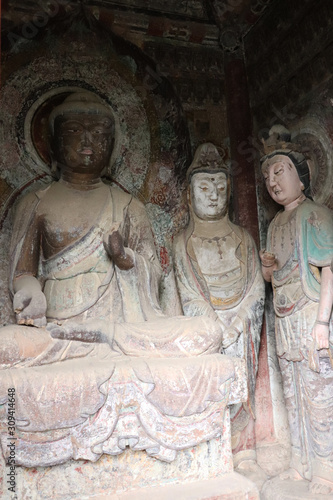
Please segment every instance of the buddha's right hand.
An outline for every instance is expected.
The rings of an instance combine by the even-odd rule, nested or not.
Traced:
[[[26,288],[22,288],[15,293],[13,301],[13,307],[16,314],[17,323],[21,325],[28,325],[38,327],[43,327],[47,325],[46,314],[47,304],[45,295],[41,290]]]
[[[122,235],[120,234],[119,230],[115,230],[108,234],[104,238],[104,245],[106,250],[117,267],[122,270],[128,270],[134,267],[134,262],[131,256],[127,253],[125,248]]]

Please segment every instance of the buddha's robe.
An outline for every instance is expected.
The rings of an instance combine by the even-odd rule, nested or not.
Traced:
[[[1,370],[0,404],[4,413],[8,388],[15,388],[18,441],[16,462],[25,465],[49,465],[66,460],[70,457],[96,460],[103,452],[114,454],[124,451],[119,444],[130,432],[132,448],[145,449],[165,460],[172,460],[178,450],[222,434],[224,409],[228,403],[243,400],[246,395],[244,365],[221,354],[221,330],[214,320],[207,318],[165,317],[158,304],[158,289],[161,273],[148,220],[143,205],[118,189],[110,188],[110,194],[93,226],[68,247],[47,259],[43,259],[42,243],[33,228],[40,215],[38,211],[47,190],[28,196],[19,207],[14,230],[12,250],[12,279],[22,275],[22,255],[29,244],[33,246],[35,268],[24,272],[40,279],[48,303],[47,320],[64,329],[75,326],[84,333],[84,341],[53,338],[47,329],[11,324],[0,331],[0,362]],[[126,250],[133,257],[134,267],[126,272],[118,269],[110,259],[104,247],[103,238],[115,225],[122,234]],[[2,435],[4,450],[7,435]]]

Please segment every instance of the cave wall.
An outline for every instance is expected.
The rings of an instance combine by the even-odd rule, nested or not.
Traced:
[[[314,1],[286,0],[276,0],[244,38],[244,53],[252,120],[252,131],[239,146],[239,154],[248,165],[255,168],[260,247],[265,248],[268,225],[280,207],[271,200],[264,184],[260,169],[261,143],[260,138],[267,135],[270,128],[276,124],[282,124],[291,131],[293,141],[301,143],[310,165],[312,190],[314,200],[333,208],[333,171],[332,152],[333,130],[333,77],[332,73],[333,61],[333,3],[325,0]],[[256,409],[258,417],[256,423],[257,451],[258,462],[262,464],[269,463],[273,455],[277,456],[280,451],[274,451],[274,439],[281,443],[285,442],[283,423],[285,419],[283,397],[281,390],[280,372],[276,357],[274,315],[272,308],[272,286],[266,285],[265,329],[262,336],[256,399]],[[274,433],[269,427],[270,422],[266,417],[273,410]],[[269,383],[269,391],[261,390]]]
[[[253,122],[253,134],[243,146],[243,153],[250,160],[259,156],[257,152],[260,146],[260,136],[267,134],[270,127],[275,124],[281,124],[291,130],[293,140],[302,144],[310,161],[312,191],[314,200],[333,208],[333,169],[332,162],[333,116],[332,110],[333,100],[333,3],[326,0],[312,1],[282,0],[275,1],[244,39],[245,60]],[[261,229],[261,241],[263,245],[267,224],[279,208],[270,201],[262,182],[257,160],[258,203]]]

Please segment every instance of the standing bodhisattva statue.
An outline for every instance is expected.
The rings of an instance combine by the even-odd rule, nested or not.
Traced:
[[[258,357],[264,298],[264,282],[261,275],[258,253],[253,240],[247,231],[231,222],[228,215],[228,208],[230,193],[230,182],[228,170],[216,147],[210,142],[199,146],[187,173],[190,220],[188,227],[175,238],[173,249],[176,279],[183,310],[186,316],[196,316],[205,315],[210,317],[221,331],[223,352],[228,355],[234,356],[244,359],[248,367],[248,381],[249,397],[247,403],[235,405],[231,408],[231,423],[233,458],[237,471],[254,480],[264,481],[265,475],[256,462],[254,423],[255,414],[254,401],[255,384],[258,365]]]
[[[119,454],[128,446],[167,461],[173,460],[179,450],[222,435],[225,408],[230,402],[243,400],[246,395],[244,367],[240,362],[220,354],[222,339],[221,330],[211,318],[166,317],[160,308],[158,293],[161,270],[156,254],[153,237],[144,206],[130,195],[101,181],[101,173],[109,164],[114,139],[114,119],[110,108],[97,96],[86,91],[70,94],[51,114],[52,155],[60,174],[60,179],[47,187],[24,197],[16,209],[11,250],[11,289],[18,324],[0,328],[0,435],[5,456],[8,451],[5,413],[8,388],[15,389],[17,434],[16,465],[47,466],[78,458],[96,461],[103,453]]]
[[[332,333],[333,275],[331,267],[333,252],[333,214],[329,209],[314,202],[310,194],[310,174],[308,164],[298,145],[290,143],[290,132],[279,126],[271,129],[270,136],[264,145],[266,154],[262,159],[262,169],[267,189],[272,199],[283,207],[277,214],[269,226],[266,249],[260,252],[264,279],[272,282],[274,302],[277,351],[281,370],[291,435],[292,452],[290,469],[280,475],[282,479],[305,479],[309,481],[309,490],[316,495],[333,493],[333,382]]]

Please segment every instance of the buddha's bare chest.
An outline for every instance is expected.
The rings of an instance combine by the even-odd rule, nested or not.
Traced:
[[[81,196],[76,194],[72,196],[56,196],[60,193],[51,193],[47,200],[43,199],[39,209],[39,216],[41,228],[41,242],[43,249],[44,256],[48,258],[63,249],[67,247],[82,237],[93,227],[98,223],[99,218],[105,204],[105,193],[86,193]]]

